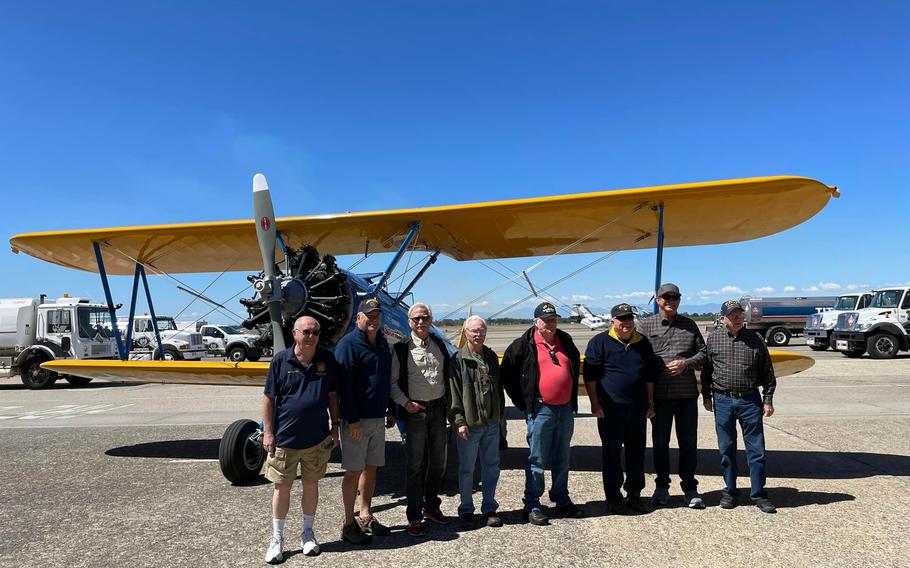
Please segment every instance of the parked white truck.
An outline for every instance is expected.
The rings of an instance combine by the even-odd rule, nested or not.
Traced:
[[[260,339],[260,335],[240,326],[232,325],[205,324],[200,329],[206,349],[210,355],[223,356],[234,362],[240,362],[246,360],[257,362],[263,355],[263,349],[258,343]]]
[[[797,336],[803,334],[807,316],[832,308],[837,298],[833,296],[815,297],[770,297],[766,298],[745,296],[739,301],[744,309],[745,322],[746,326],[757,331],[763,335],[768,346],[784,346],[788,344],[792,336]]]
[[[156,321],[163,345],[163,360],[200,360],[206,353],[201,334],[192,329],[181,329],[172,317],[166,316],[157,316]],[[131,354],[129,359],[161,359],[151,317],[147,314],[134,317],[130,348]],[[118,317],[118,328],[125,341],[127,334],[128,317]]]
[[[826,350],[829,346],[834,350],[834,346],[831,341],[831,336],[836,325],[838,316],[843,313],[863,309],[869,307],[874,291],[864,292],[864,293],[839,296],[833,308],[807,316],[805,326],[806,344],[812,349],[818,351]]]
[[[910,287],[891,287],[876,290],[868,308],[839,314],[832,336],[834,348],[849,357],[859,357],[868,351],[870,357],[877,359],[889,359],[895,357],[899,351],[910,350]]]
[[[86,298],[74,298],[66,296],[55,300],[46,300],[43,295],[40,299],[26,298],[0,299],[0,376],[20,375],[21,380],[28,388],[35,389],[47,388],[60,378],[64,378],[72,385],[85,385],[92,379],[60,375],[39,367],[43,362],[66,358],[85,359],[113,359],[118,357],[116,341],[111,330],[111,320],[107,305],[93,304]]]

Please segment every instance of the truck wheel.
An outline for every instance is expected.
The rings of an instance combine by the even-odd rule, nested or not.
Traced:
[[[247,354],[246,359],[251,362],[255,362],[259,361],[262,355],[260,351],[249,351]]]
[[[849,350],[847,351],[840,351],[842,354],[849,358],[858,358],[862,356],[865,352],[866,351],[856,350]]]
[[[253,482],[258,477],[266,457],[266,453],[262,445],[262,433],[256,422],[248,419],[242,419],[234,422],[226,429],[219,446],[219,465],[224,476],[233,484],[239,484]]]
[[[780,327],[774,327],[769,330],[766,335],[766,342],[768,346],[784,346],[789,343],[791,336],[790,332],[786,328]]]
[[[227,356],[230,361],[235,363],[244,361],[247,357],[247,350],[242,346],[233,346],[227,351]]]
[[[168,361],[172,361],[181,360],[182,358],[178,350],[171,346],[164,346],[164,355],[163,360]],[[153,353],[153,360],[159,360],[159,350],[156,348]]]
[[[34,390],[48,388],[54,384],[58,378],[57,374],[48,370],[41,368],[40,364],[51,359],[39,356],[31,359],[21,367],[20,374],[21,380],[26,387]]]
[[[66,381],[73,386],[83,386],[91,382],[92,378],[81,377],[73,376],[65,376]]]
[[[897,339],[893,335],[886,333],[881,333],[872,336],[868,341],[867,346],[868,352],[871,358],[876,359],[890,359],[895,357],[899,350],[899,345]]]

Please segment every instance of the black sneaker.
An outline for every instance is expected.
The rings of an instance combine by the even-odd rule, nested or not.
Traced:
[[[638,514],[646,514],[651,512],[650,508],[644,503],[639,495],[631,495],[626,500],[626,505],[628,509]]]
[[[353,522],[343,527],[342,534],[342,538],[343,540],[356,545],[364,545],[370,543],[372,539],[371,535],[365,534],[356,518]]]
[[[607,502],[607,506],[608,510],[611,515],[620,515],[624,516],[632,514],[632,511],[621,501],[611,501]]]
[[[442,525],[447,525],[450,523],[450,519],[442,513],[440,509],[436,508],[437,509],[424,509],[423,513],[425,517],[435,523]]]
[[[557,506],[555,509],[560,516],[564,518],[584,518],[584,512],[572,502],[567,505]]]
[[[426,530],[425,523],[421,520],[410,522],[407,529],[408,534],[413,537],[423,537],[427,535]]]
[[[362,531],[367,535],[378,536],[388,536],[392,533],[390,528],[382,524],[372,515],[365,520],[357,519]]]
[[[476,529],[477,527],[473,514],[467,514],[461,515],[461,513],[458,517],[458,526],[459,530],[467,531]]]
[[[489,512],[484,515],[485,519],[486,526],[495,528],[503,526],[503,522],[496,512]]]
[[[734,496],[728,493],[723,493],[720,500],[720,507],[723,509],[734,509],[737,505],[736,500]]]
[[[549,524],[549,520],[547,516],[539,509],[534,509],[530,511],[524,511],[522,517],[524,522],[528,522],[533,525],[540,526],[545,526]]]
[[[764,513],[770,513],[772,514],[777,512],[777,510],[773,503],[767,498],[758,498],[752,500],[760,510]]]

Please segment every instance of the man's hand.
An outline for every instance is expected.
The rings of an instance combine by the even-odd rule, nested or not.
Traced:
[[[710,412],[713,412],[713,400],[710,398],[704,398],[703,401],[703,405],[706,410]]]
[[[363,437],[363,433],[364,433],[362,424],[359,422],[348,424],[350,438],[351,437],[354,440],[359,440]]]
[[[646,412],[646,418],[650,419],[654,417],[655,415],[655,408],[653,403],[649,403]]]
[[[331,435],[333,443],[333,448],[338,447],[340,442],[339,435],[339,427],[337,424],[333,424],[331,428]]]
[[[772,404],[767,403],[763,405],[763,416],[767,418],[767,417],[771,417],[774,413],[774,409],[773,404]]]
[[[687,366],[686,361],[681,359],[677,359],[670,362],[666,367],[671,377],[672,376],[678,376],[686,370]]]
[[[270,432],[265,432],[263,439],[263,447],[269,456],[274,456],[276,448],[276,442],[274,434]]]
[[[591,400],[591,414],[598,418],[604,418],[604,414],[603,409],[598,400]]]
[[[407,401],[409,402],[405,405],[405,409],[410,413],[416,413],[425,409],[426,408],[422,405],[413,401]]]
[[[463,439],[466,440],[468,439],[470,433],[468,428],[467,425],[463,425],[459,426],[457,431],[459,436]]]
[[[396,417],[393,413],[388,413],[385,418],[385,428],[388,429],[392,428],[396,423]]]

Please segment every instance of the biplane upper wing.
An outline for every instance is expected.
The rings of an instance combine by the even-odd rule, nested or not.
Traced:
[[[264,386],[269,366],[269,362],[244,362],[240,363],[212,361],[127,361],[66,359],[44,362],[42,367],[64,375],[69,374],[82,377],[120,382],[217,385]],[[796,353],[770,350],[775,376],[780,377],[802,372],[815,364],[814,359]]]
[[[779,232],[805,221],[822,209],[837,190],[811,178],[785,176],[731,180],[428,208],[281,218],[276,219],[277,229],[287,243],[296,247],[306,243],[333,255],[396,251],[409,227],[417,221],[422,225],[414,247],[437,251],[457,260],[471,260],[550,255],[584,237],[570,252],[576,253],[651,248],[655,247],[658,224],[657,205],[664,204],[664,246],[690,246],[745,241]],[[224,270],[259,271],[263,268],[253,220],[29,233],[13,236],[10,241],[14,253],[21,251],[45,261],[80,270],[98,271],[92,243],[100,244],[107,274],[132,275],[137,261],[165,273],[219,272]]]

